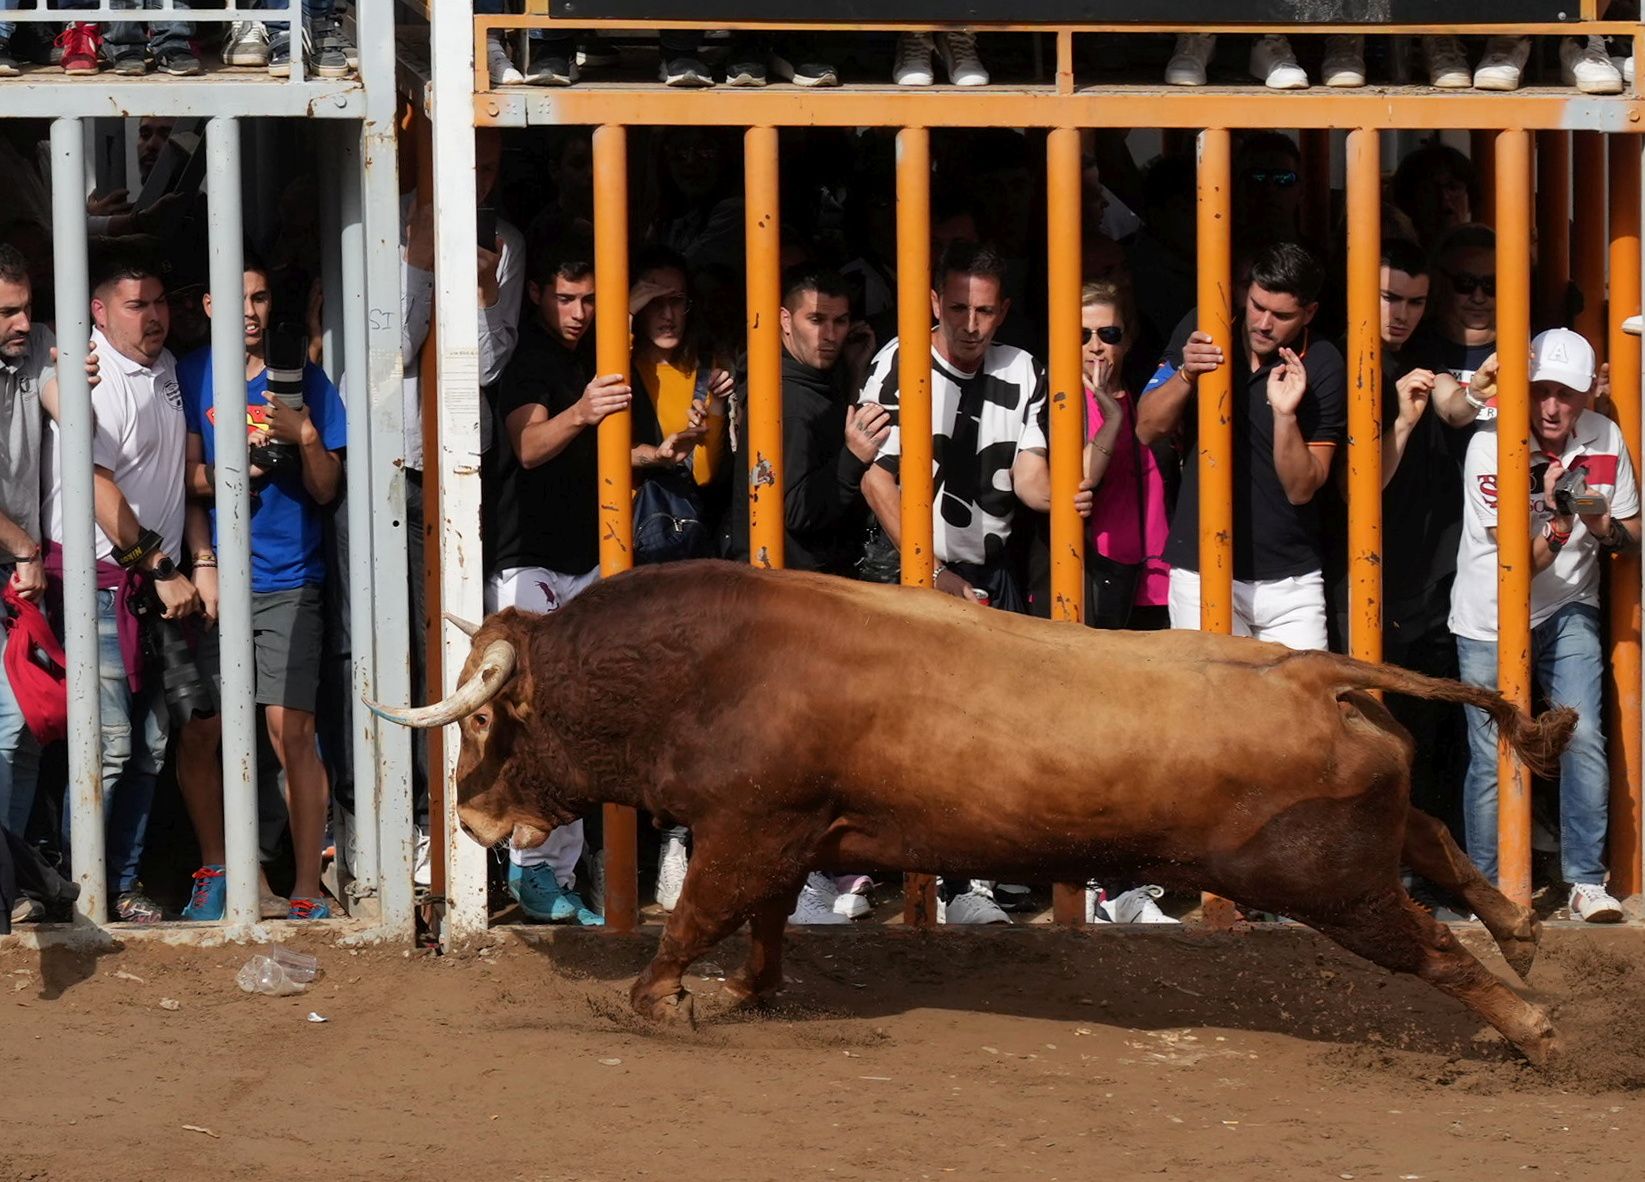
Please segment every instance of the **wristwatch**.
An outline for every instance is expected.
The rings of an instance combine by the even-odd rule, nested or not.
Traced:
[[[150,572],[152,577],[157,580],[168,580],[178,576],[180,572],[175,563],[170,557],[162,554]]]

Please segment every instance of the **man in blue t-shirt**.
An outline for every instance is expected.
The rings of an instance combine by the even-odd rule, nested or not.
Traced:
[[[268,272],[262,264],[248,257],[243,275],[248,437],[252,446],[250,527],[256,702],[265,708],[270,742],[285,773],[295,864],[289,918],[327,918],[330,914],[320,890],[321,855],[328,807],[328,781],[316,744],[315,707],[322,653],[324,568],[321,509],[337,496],[342,478],[341,452],[345,444],[345,411],[337,389],[316,364],[302,365],[300,402],[293,396],[297,373],[271,397],[267,352],[273,308]],[[221,723],[214,718],[193,720],[183,731],[179,751],[179,782],[203,852],[185,919],[214,920],[223,915],[225,894],[221,765],[217,754]],[[214,498],[215,426],[212,357],[208,346],[177,364],[187,426],[187,486],[190,497],[206,502]],[[195,554],[196,581],[209,618],[216,618],[217,588],[215,553]],[[201,643],[201,667],[217,668],[217,633],[210,627]]]

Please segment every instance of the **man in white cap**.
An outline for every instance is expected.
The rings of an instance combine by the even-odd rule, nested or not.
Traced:
[[[1616,424],[1588,407],[1596,369],[1593,347],[1578,333],[1562,328],[1541,332],[1532,342],[1530,406],[1533,442],[1531,626],[1534,679],[1550,701],[1577,709],[1580,721],[1559,766],[1562,875],[1571,884],[1570,909],[1574,917],[1590,922],[1620,922],[1623,909],[1604,887],[1609,776],[1602,725],[1604,656],[1598,607],[1601,558],[1605,551],[1637,552],[1640,538],[1640,506],[1634,468]],[[1450,619],[1463,681],[1494,688],[1497,674],[1497,421],[1482,423],[1470,441],[1464,466],[1465,512]],[[1497,735],[1483,711],[1467,708],[1471,758],[1464,798],[1468,852],[1487,879],[1497,876]],[[1473,376],[1476,396],[1496,385],[1498,359],[1492,354]]]

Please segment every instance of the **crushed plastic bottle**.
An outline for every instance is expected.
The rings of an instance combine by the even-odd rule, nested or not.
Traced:
[[[260,954],[252,956],[238,972],[236,982],[243,991],[274,996],[289,996],[303,992],[316,975],[318,962],[316,957],[274,944],[267,955]]]
[[[277,942],[270,947],[269,957],[281,965],[292,980],[301,984],[307,984],[313,980],[318,970],[318,957],[291,949]]]

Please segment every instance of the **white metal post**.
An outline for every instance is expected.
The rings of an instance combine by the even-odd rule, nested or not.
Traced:
[[[231,929],[249,927],[259,920],[255,680],[251,628],[250,529],[246,359],[243,328],[244,277],[240,126],[236,117],[218,117],[210,121],[207,169],[210,267],[212,378],[215,419],[215,499],[220,585],[221,719],[227,898],[224,922]]]
[[[471,4],[436,5],[431,25],[433,145],[436,267],[435,330],[439,344],[437,405],[440,418],[440,454],[424,460],[431,469],[437,462],[441,509],[442,593],[444,610],[472,620],[484,615],[484,570],[480,531],[480,398],[478,374],[478,307],[476,253],[475,131],[473,116],[474,27]],[[455,944],[486,931],[486,850],[464,835],[456,821],[454,789],[446,794],[447,939]],[[443,628],[443,694],[453,692],[469,651],[468,637],[448,623]],[[460,747],[454,733],[445,745],[445,775],[451,784]]]
[[[63,514],[63,611],[69,697],[68,741],[70,861],[79,888],[78,911],[97,925],[108,922],[99,676],[98,605],[92,471],[93,409],[84,368],[91,329],[88,248],[83,192],[84,141],[79,119],[62,117],[51,124],[51,148],[59,394],[60,478]]]

